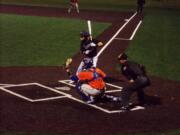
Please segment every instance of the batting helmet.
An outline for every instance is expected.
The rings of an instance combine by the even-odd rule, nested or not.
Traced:
[[[85,31],[81,31],[80,34],[81,37],[89,37],[90,36],[89,32]]]

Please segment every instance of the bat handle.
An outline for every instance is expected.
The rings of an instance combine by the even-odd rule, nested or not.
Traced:
[[[92,42],[92,35],[90,35],[90,39]]]

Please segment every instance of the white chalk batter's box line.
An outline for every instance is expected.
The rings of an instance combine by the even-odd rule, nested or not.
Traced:
[[[125,112],[122,110],[109,110],[98,106],[93,104],[88,104],[83,101],[76,98],[72,96],[73,97],[67,97],[69,98],[76,101],[81,103],[84,104],[88,105],[89,106],[102,111],[109,114],[118,113]],[[113,84],[107,83],[106,84],[106,85],[111,86],[117,88],[114,90],[108,90],[104,93],[111,93],[123,91],[122,90],[123,87],[118,86]],[[75,84],[74,86],[73,81],[69,80],[59,80],[58,82],[65,84],[72,87],[75,87]],[[133,108],[129,111],[133,111],[145,109],[145,108],[141,106],[137,106]]]
[[[0,84],[0,87],[5,86],[14,86],[16,84]]]
[[[72,100],[88,106],[101,111],[109,114],[118,113],[125,112],[122,110],[109,110],[101,107],[94,104],[88,104],[85,102],[79,99],[74,97],[71,95],[55,89],[38,83],[34,82],[34,83],[18,84],[10,84],[6,85],[8,84],[2,85],[0,86],[0,90],[1,90],[10,94],[17,97],[25,100],[31,102],[48,101],[57,99],[68,98]],[[7,89],[13,87],[33,86],[31,85],[35,85],[46,89],[56,93],[61,94],[61,96],[47,98],[37,99],[34,100],[17,93]],[[60,80],[59,82],[63,84],[68,85],[74,87],[74,86],[75,85],[71,84],[71,80]],[[144,107],[138,106],[134,107],[136,108],[131,109],[131,111],[134,111],[144,109]],[[114,87],[121,88],[123,87],[116,86]],[[113,84],[108,84],[111,85]]]
[[[65,93],[51,88],[41,84],[37,83],[28,83],[24,84],[5,84],[0,86],[0,90],[1,90],[8,93],[20,98],[30,102],[34,102],[45,101],[53,100],[57,99],[66,98],[69,96],[72,96],[70,95]],[[59,96],[44,98],[36,99],[32,99],[22,95],[23,94],[19,94],[15,92],[12,92],[14,91],[7,89],[9,88],[16,87],[31,86],[33,85],[38,86],[40,86],[38,87],[44,88],[48,90],[62,95],[63,96]]]
[[[142,21],[140,20],[133,32],[129,38],[119,38],[117,37],[113,39],[118,40],[125,40],[130,41],[134,39],[132,38],[134,38],[137,31],[142,23]]]
[[[107,83],[105,84],[108,86],[110,86],[114,88],[115,89],[110,90],[106,90],[105,94],[106,93],[113,93],[122,91],[122,88],[124,88],[113,84]],[[75,84],[74,86],[73,81],[69,80],[59,80],[58,82],[65,84],[72,87],[75,87]]]

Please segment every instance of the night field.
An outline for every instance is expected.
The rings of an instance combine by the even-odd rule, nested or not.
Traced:
[[[80,14],[74,12],[68,15],[67,10],[69,5],[68,1],[46,0],[42,1],[38,0],[24,1],[26,0],[1,0],[0,21],[1,21],[0,44],[0,133],[3,135],[128,135],[176,135],[180,134],[180,83],[180,56],[179,52],[180,46],[180,40],[179,36],[180,30],[180,4],[178,0],[155,0],[147,1],[145,7],[143,16],[136,14],[136,2],[132,0],[123,1],[119,0],[113,0],[101,1],[89,0],[80,1]],[[93,36],[102,41],[105,45],[99,48],[99,57],[98,66],[105,71],[110,79],[107,83],[107,91],[113,95],[121,95],[120,89],[127,84],[125,79],[121,74],[117,62],[117,57],[119,53],[126,52],[130,59],[146,66],[147,72],[151,80],[151,86],[146,89],[146,96],[149,106],[144,108],[135,108],[128,112],[122,112],[119,105],[114,103],[97,103],[90,106],[82,101],[74,90],[74,86],[70,83],[62,65],[67,58],[73,57],[72,70],[75,72],[82,58],[79,52],[79,35],[80,31],[88,29],[87,24],[87,20],[91,20]],[[136,103],[137,101],[134,95],[131,102]],[[69,87],[69,91],[62,90],[65,87]]]

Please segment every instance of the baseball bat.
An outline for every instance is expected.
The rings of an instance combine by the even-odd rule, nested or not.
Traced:
[[[88,31],[90,35],[91,41],[92,39],[92,32],[91,21],[89,20],[87,20],[88,27]]]

